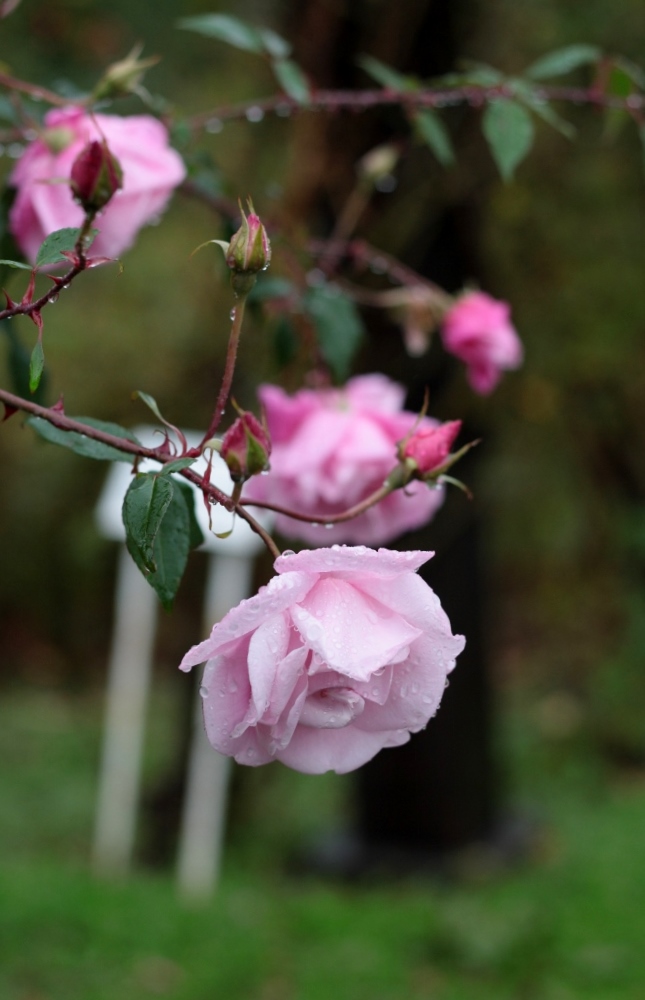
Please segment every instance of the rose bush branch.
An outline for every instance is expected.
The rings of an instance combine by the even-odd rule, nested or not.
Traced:
[[[20,410],[45,421],[64,432],[78,434],[88,439],[98,442],[118,451],[132,456],[134,462],[140,459],[149,459],[159,463],[162,468],[176,461],[181,455],[169,454],[163,445],[156,448],[147,447],[134,439],[121,437],[79,420],[67,416],[61,406],[45,407],[0,388],[0,400],[5,406],[5,419]],[[231,513],[238,514],[261,538],[271,553],[276,557],[281,553],[267,532],[245,508],[215,486],[204,477],[187,468],[172,470],[199,489],[209,501],[219,504]]]
[[[406,109],[428,108],[435,109],[466,104],[477,109],[491,101],[502,99],[514,99],[517,95],[516,90],[510,82],[487,87],[470,85],[452,88],[424,89],[404,93],[394,89],[334,90],[313,90],[305,104],[283,93],[264,98],[220,106],[190,117],[186,122],[194,129],[200,129],[214,120],[226,121],[247,118],[249,111],[256,110],[266,113],[283,112],[286,108],[291,112],[304,112],[308,110],[349,111],[396,105]],[[622,96],[603,93],[591,87],[540,86],[533,89],[535,99],[547,102],[555,100],[575,105],[589,105],[594,107],[638,113],[645,109],[645,94]]]

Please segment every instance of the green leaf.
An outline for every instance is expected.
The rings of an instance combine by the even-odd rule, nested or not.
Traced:
[[[275,32],[270,29],[264,28],[259,28],[258,32],[262,40],[264,49],[272,59],[286,59],[290,54],[292,50],[292,46],[283,38]]]
[[[167,422],[161,413],[158,405],[154,397],[140,390],[135,390],[132,394],[132,399],[140,398],[164,425],[168,426]],[[220,241],[211,240],[207,242],[211,243]]]
[[[19,396],[26,397],[29,393],[29,379],[30,353],[21,340],[9,321],[5,320],[0,325],[0,329],[6,335],[8,342],[8,350],[7,361],[11,382],[12,390]],[[46,373],[41,379],[38,389],[33,394],[33,400],[43,404],[46,393],[47,377]]]
[[[460,82],[463,83],[469,83],[484,87],[496,86],[504,81],[505,77],[498,69],[487,64],[472,60],[464,60],[465,73]]]
[[[572,124],[564,119],[540,96],[536,93],[533,86],[525,81],[517,79],[510,82],[519,99],[527,105],[539,116],[567,139],[573,139],[576,134],[576,129]]]
[[[313,321],[321,354],[337,379],[342,382],[350,373],[351,363],[364,335],[364,327],[358,311],[353,301],[335,285],[327,284],[312,289],[305,297],[304,304]]]
[[[31,394],[36,391],[40,383],[44,368],[45,358],[41,339],[38,339],[31,354],[29,369],[29,387]]]
[[[261,283],[256,284],[248,296],[247,303],[260,303],[268,300],[285,298],[293,295],[295,288],[292,282],[286,279],[277,277],[265,277]]]
[[[7,259],[0,259],[0,265],[6,265],[12,268],[17,269],[32,270],[32,266],[28,264],[21,262],[13,260]]]
[[[575,44],[554,51],[542,57],[535,62],[525,71],[525,75],[533,79],[542,79],[565,74],[583,65],[598,61],[602,54],[598,47],[588,44]]]
[[[152,474],[138,474],[131,482],[124,499],[122,512],[124,525],[126,530],[126,544],[137,565],[144,571],[155,572],[158,568],[155,558],[154,545],[165,514],[171,502],[174,491],[173,481],[169,478]]]
[[[195,508],[195,502],[198,501],[198,496],[187,482],[175,480],[175,488],[179,489],[184,498],[189,516],[189,544],[190,550],[197,548],[204,542],[204,536],[196,517]]]
[[[50,442],[67,448],[84,457],[88,457],[99,460],[133,462],[133,456],[132,452],[124,452],[104,443],[93,439],[81,433],[73,431],[67,431],[55,426],[43,418],[31,417],[26,421],[41,437]],[[132,432],[114,423],[87,417],[74,417],[77,421],[118,437],[122,437],[135,443],[140,443]]]
[[[432,110],[423,109],[414,114],[413,119],[416,132],[429,147],[442,165],[447,167],[454,163],[455,157],[450,135],[440,117]]]
[[[307,104],[310,98],[310,90],[308,81],[304,73],[296,63],[289,59],[277,59],[272,64],[273,71],[281,87],[286,94],[302,105]]]
[[[36,267],[59,263],[65,259],[62,255],[62,251],[73,251],[79,236],[80,229],[65,228],[55,231],[46,237],[39,250],[36,259]],[[90,241],[97,235],[98,230],[91,230]],[[86,248],[90,245],[86,242]]]
[[[181,457],[166,463],[163,466],[159,471],[159,475],[168,475],[189,467],[194,464],[197,459],[195,458]]]
[[[18,124],[18,119],[17,110],[13,103],[6,97],[2,96],[0,99],[0,119],[7,121],[13,124]]]
[[[370,76],[387,89],[401,92],[418,90],[421,83],[414,77],[404,75],[377,59],[369,55],[360,55],[356,61],[359,66]]]
[[[285,367],[292,362],[298,351],[298,338],[290,319],[285,315],[279,317],[275,325],[273,333],[273,342],[274,352],[277,364],[281,367]]]
[[[182,578],[190,549],[197,541],[197,530],[201,539],[201,534],[194,520],[194,501],[189,501],[186,491],[192,494],[190,487],[178,483],[170,478],[144,475],[136,478],[131,485],[124,501],[123,518],[126,529],[126,543],[131,554],[149,583],[156,591],[164,607],[170,608]],[[169,491],[170,499],[163,510],[156,526],[151,553],[152,571],[143,559],[143,550],[137,539],[140,525],[145,522],[146,511],[149,507],[146,502],[150,495],[150,487],[140,481],[155,480],[165,492],[164,501]],[[131,515],[133,511],[136,524],[132,523]],[[149,540],[149,534],[144,534],[145,539]],[[191,521],[191,503],[193,516]],[[142,490],[142,497],[137,496]]]
[[[227,43],[238,49],[259,54],[265,50],[265,43],[259,30],[237,18],[224,14],[207,14],[179,19],[177,23],[181,29],[194,31],[204,36],[218,39]]]
[[[496,99],[487,106],[482,119],[483,131],[497,165],[504,180],[510,179],[516,167],[530,150],[533,141],[534,127],[530,114],[517,102],[506,99]]]

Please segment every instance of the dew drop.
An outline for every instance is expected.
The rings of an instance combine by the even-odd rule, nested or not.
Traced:
[[[248,108],[246,112],[246,117],[248,121],[252,123],[256,123],[262,121],[265,116],[265,112],[261,107],[257,106],[253,106]]]
[[[283,557],[284,556],[290,556],[295,555],[295,554],[294,550],[287,549],[282,552]]]
[[[230,312],[229,315],[229,319],[234,322],[236,315],[236,309],[237,308],[233,307]]]
[[[199,693],[202,698],[206,698],[207,697],[209,693],[209,689],[205,686],[202,685],[199,690]]]

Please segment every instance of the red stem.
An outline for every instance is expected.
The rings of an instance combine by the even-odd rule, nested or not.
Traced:
[[[230,392],[232,383],[245,308],[246,297],[245,295],[238,298],[234,307],[231,330],[229,338],[224,372],[216,403],[209,426],[201,442],[201,447],[215,434],[223,416]]]
[[[363,513],[386,497],[392,490],[391,486],[385,484],[362,501],[342,512],[337,514],[303,514],[273,503],[241,498],[241,504],[259,507],[291,518],[296,520],[313,524],[319,523],[325,525],[342,523],[352,519]]]
[[[384,105],[399,105],[404,109],[448,107],[466,103],[478,107],[492,98],[506,97],[512,99],[517,97],[512,85],[507,82],[488,87],[470,85],[436,90],[430,89],[403,92],[387,88],[350,91],[334,90],[314,90],[304,105],[284,94],[275,95],[262,99],[224,106],[203,112],[188,119],[187,124],[196,129],[205,125],[212,119],[227,120],[243,118],[252,107],[268,114],[285,107],[294,112],[316,109],[337,110],[361,110]],[[559,86],[538,85],[532,92],[537,97],[546,100],[559,100],[575,104],[586,104],[599,107],[622,109],[633,113],[645,109],[645,95],[633,94],[623,97],[601,93],[594,89]]]

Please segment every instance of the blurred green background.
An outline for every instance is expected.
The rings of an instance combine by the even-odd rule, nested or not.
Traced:
[[[486,426],[476,501],[486,512],[491,646],[500,708],[497,739],[506,766],[510,796],[541,816],[545,831],[535,856],[519,873],[496,873],[476,858],[465,859],[460,886],[342,889],[285,880],[280,873],[289,853],[308,829],[344,816],[349,796],[345,778],[306,779],[276,767],[248,774],[236,798],[222,896],[200,915],[180,910],[166,874],[114,888],[92,882],[86,871],[115,566],[115,546],[99,538],[92,516],[106,468],[38,441],[16,416],[0,429],[0,694],[3,706],[0,841],[0,997],[14,1000],[148,996],[274,1000],[341,998],[632,998],[642,995],[645,877],[641,845],[645,806],[645,359],[643,162],[636,131],[587,108],[561,107],[579,131],[572,143],[542,125],[533,151],[509,184],[499,182],[472,111],[444,115],[459,148],[459,167],[445,172],[423,146],[407,148],[394,193],[378,195],[359,232],[417,267],[448,211],[468,229],[474,276],[495,296],[509,300],[526,350],[526,364],[486,400],[473,399],[459,370],[440,391],[436,413]],[[218,10],[273,27],[295,42],[295,56],[317,81],[366,86],[368,78],[347,66],[347,51],[365,51],[421,74],[427,45],[428,73],[450,69],[456,57],[477,59],[516,73],[546,51],[582,40],[642,62],[645,36],[641,5],[633,0],[417,3],[250,0],[234,5],[163,0],[26,0],[0,26],[4,70],[64,92],[91,87],[103,68],[140,41],[164,59],[147,76],[148,89],[169,98],[176,118],[275,91],[270,71],[254,57],[175,28],[176,17]],[[166,416],[183,426],[203,426],[210,412],[227,335],[230,294],[213,250],[188,257],[203,240],[226,237],[226,221],[196,200],[178,193],[158,228],[144,230],[123,265],[87,273],[44,315],[50,402],[64,391],[66,411],[134,424],[148,417],[130,393],[137,387],[155,396]],[[352,184],[350,155],[407,130],[400,114],[377,112],[357,118],[310,115],[228,123],[219,133],[174,136],[197,178],[207,169],[212,190],[232,200],[250,193],[264,218],[294,232],[305,222],[323,236]],[[171,766],[184,710],[175,667],[198,631],[204,565],[196,555],[171,615],[162,616],[156,668],[159,689],[147,754],[146,783],[151,790]],[[256,382],[281,376],[269,331],[257,316],[243,341],[235,396],[250,406]],[[390,326],[389,373],[397,378],[407,364],[396,326]],[[336,169],[319,179],[321,150],[331,150]],[[30,346],[35,327],[19,319],[15,332]],[[5,343],[1,343],[0,381],[8,385]],[[7,289],[16,299],[24,281],[17,271]],[[117,106],[123,113],[141,110],[134,99]],[[436,17],[436,34],[420,33]],[[2,168],[13,166],[9,143]]]

